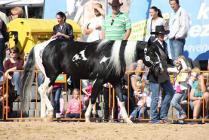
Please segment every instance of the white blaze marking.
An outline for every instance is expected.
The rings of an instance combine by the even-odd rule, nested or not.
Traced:
[[[73,62],[81,60],[86,61],[88,60],[85,55],[85,50],[80,51],[78,54],[76,54],[74,55],[72,59]]]
[[[88,60],[87,59],[85,55],[85,50],[82,51],[78,54],[81,54],[81,60],[86,61],[84,60]]]
[[[101,60],[100,63],[100,64],[107,61],[109,58],[108,58],[104,56]]]
[[[79,60],[79,55],[78,54],[74,55],[74,56],[72,60],[73,62]]]

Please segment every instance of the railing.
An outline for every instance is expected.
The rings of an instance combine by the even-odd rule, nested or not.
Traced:
[[[28,114],[24,114],[20,109],[20,102],[13,101],[15,102],[11,103],[13,104],[13,113],[15,112],[16,113],[16,117],[15,117],[11,115],[11,111],[9,111],[9,98],[10,94],[8,94],[12,91],[9,87],[9,81],[8,79],[4,79],[4,84],[2,84],[2,90],[3,88],[2,97],[4,97],[2,101],[3,105],[3,109],[2,113],[4,117],[4,120],[31,120],[37,119],[38,121],[40,118],[40,101],[38,98],[38,83],[37,85],[38,78],[37,80],[38,71],[36,71],[35,74],[35,81],[33,85],[35,96],[35,100],[34,102],[30,102],[32,110],[33,109],[35,109],[33,111],[29,112],[31,111],[29,109]],[[203,96],[202,111],[202,115],[201,113],[202,118],[198,119],[194,119],[190,117],[190,106],[189,91],[187,94],[188,97],[187,102],[187,118],[183,121],[195,121],[208,122],[209,120],[208,118],[205,118],[205,100]],[[62,94],[65,101],[65,108],[66,110],[66,105],[70,99],[70,95],[68,94],[67,81],[67,77],[64,73],[63,75],[64,79],[60,80],[57,80],[56,82],[64,85],[64,90],[66,94]],[[108,103],[109,108],[109,112],[113,112],[114,109],[116,109],[115,102],[116,102],[114,97],[115,93],[114,89],[112,89],[110,83],[109,86],[109,105]],[[128,77],[127,84],[127,99],[128,97],[127,104],[127,112],[130,116],[130,89],[131,87],[130,74],[136,71],[130,71],[126,73]],[[80,117],[71,119],[72,118],[62,118],[58,120],[68,121],[73,120],[84,121],[84,112],[80,111]],[[170,120],[174,121],[179,120],[174,117],[174,109],[172,108]],[[83,96],[82,93],[82,80],[80,80],[80,98],[81,100]],[[144,118],[145,115],[143,113],[143,118],[139,120],[142,121],[147,121],[150,119],[148,118]],[[206,75],[209,74],[209,71],[200,71]],[[205,79],[207,83],[209,79],[209,78],[205,76]],[[112,113],[111,119],[115,118],[114,117],[114,113]],[[171,79],[173,76],[171,73]],[[80,109],[82,110],[82,108],[80,105]],[[34,111],[34,114],[30,112],[33,112]],[[139,72],[143,72],[145,71],[141,71]],[[170,80],[173,81],[172,79]],[[53,119],[56,120],[58,119]]]

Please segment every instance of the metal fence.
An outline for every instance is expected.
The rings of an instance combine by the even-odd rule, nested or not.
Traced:
[[[12,96],[13,92],[12,88],[14,88],[10,85],[10,81],[8,79],[4,79],[1,83],[1,87],[0,100],[2,108],[2,119],[7,121],[28,120],[40,120],[40,99],[38,93],[38,83],[37,79],[38,71],[36,71],[35,74],[35,78],[32,85],[31,98],[30,107],[28,111],[23,113],[20,109],[20,102],[10,98]],[[190,104],[190,93],[188,90],[187,95],[187,102],[183,105],[181,106],[187,106],[185,107],[187,114],[187,118],[183,121],[193,121],[191,122],[199,121],[204,123],[205,122],[209,121],[209,120],[206,116],[205,107],[205,100],[203,96],[202,98],[203,102],[202,103],[201,114],[199,119],[193,119],[191,115],[192,112]],[[71,97],[70,90],[69,92],[68,86],[67,77],[64,73],[63,75],[62,73],[63,79],[57,79],[56,83],[64,84],[63,85],[63,89],[62,94],[64,102],[64,109],[66,110],[67,103],[68,103]],[[110,120],[113,120],[114,116],[114,110],[118,108],[118,107],[115,103],[116,101],[114,97],[115,97],[115,90],[110,86],[112,85],[108,84],[109,97],[109,101],[108,105],[110,114]],[[131,86],[130,75],[136,71],[130,71],[126,73],[127,77],[127,89],[126,87],[127,92],[127,111],[130,116],[130,106]],[[103,120],[104,118],[104,99],[103,95],[100,95],[97,101],[97,104],[98,102],[100,108],[99,113],[100,111],[99,120]],[[80,104],[80,109],[82,110],[80,113],[80,117],[78,118],[66,118],[64,117],[58,120],[64,121],[70,121],[72,120],[83,121],[85,120],[84,115],[85,111],[81,109],[83,108]],[[171,107],[169,113],[169,119],[173,122],[178,121],[178,118],[175,117],[175,111],[176,110]],[[209,71],[201,71],[205,78],[205,83],[209,83]],[[82,80],[80,80],[80,98],[82,102],[84,95],[82,92]],[[142,121],[149,121],[149,117],[145,119],[145,115],[143,113],[143,118],[139,120]],[[171,74],[170,74],[171,80],[172,83],[175,75]],[[145,71],[139,71],[143,73]],[[55,117],[54,120],[57,120]]]

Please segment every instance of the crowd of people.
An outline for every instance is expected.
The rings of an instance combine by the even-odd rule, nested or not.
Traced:
[[[161,11],[158,7],[154,6],[149,8],[150,16],[147,23],[147,34],[145,38],[148,44],[158,48],[161,55],[162,65],[163,71],[156,77],[153,71],[149,71],[141,60],[131,66],[126,70],[135,70],[135,73],[131,73],[129,78],[124,75],[124,98],[127,106],[129,100],[130,119],[133,120],[145,118],[149,118],[151,123],[168,123],[168,113],[170,105],[176,109],[178,119],[183,120],[191,116],[187,116],[188,109],[185,105],[185,100],[193,112],[192,118],[197,119],[201,117],[209,118],[209,95],[208,86],[205,82],[204,75],[201,73],[199,68],[192,66],[194,65],[183,56],[184,47],[189,28],[190,19],[187,12],[180,6],[179,0],[169,0],[169,3],[173,11],[169,19],[169,24],[163,17]],[[93,8],[95,16],[83,26],[82,30],[83,34],[87,37],[86,41],[89,42],[105,39],[114,40],[128,40],[131,33],[131,22],[127,14],[120,11],[120,7],[124,4],[117,0],[113,0],[109,5],[112,10],[109,15],[105,15],[104,9],[102,4],[98,2],[93,4]],[[0,75],[1,80],[4,78],[8,78],[11,84],[14,88],[14,98],[10,100],[10,104],[17,99],[18,102],[20,77],[21,73],[16,70],[21,70],[24,66],[24,62],[20,57],[20,50],[16,47],[9,49],[9,57],[5,62],[3,58],[5,49],[5,44],[8,40],[5,21],[0,18],[0,71],[4,71],[4,75]],[[64,116],[71,118],[80,118],[87,107],[92,90],[93,82],[89,81],[87,85],[83,87],[82,92],[85,98],[81,98],[78,89],[72,89],[72,97],[69,101],[67,108],[64,108],[63,102],[59,102],[62,95],[63,85],[61,84],[53,84],[52,100],[55,111],[54,113],[56,118]],[[119,100],[108,92],[112,90],[111,84],[107,83],[103,85],[104,105],[104,120],[108,122],[111,112],[114,120],[118,120],[120,115],[120,108],[117,107],[119,102]],[[60,11],[55,15],[58,23],[52,30],[52,35],[51,39],[68,39],[71,41],[75,40],[73,33],[73,28],[70,24],[66,23],[66,14]],[[23,12],[20,7],[11,10],[11,15],[9,16],[9,20],[23,16]],[[130,77],[131,82],[131,86],[130,99],[128,99],[127,90],[127,82]],[[115,98],[114,111],[111,111],[109,98]],[[166,42],[167,37],[169,40],[169,45],[172,57],[169,59],[168,52],[168,46]],[[169,72],[174,72],[174,82],[170,80]],[[93,115],[95,116],[97,108],[95,105],[93,108]],[[200,114],[204,109],[205,115]],[[170,66],[172,66],[173,70],[169,70]],[[42,80],[37,80],[41,83]]]

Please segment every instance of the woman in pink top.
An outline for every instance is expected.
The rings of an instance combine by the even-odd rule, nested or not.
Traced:
[[[82,107],[82,103],[79,97],[79,91],[78,89],[74,89],[72,92],[72,99],[70,99],[68,105],[66,113],[66,117],[69,118],[79,118],[80,116],[81,111]]]

